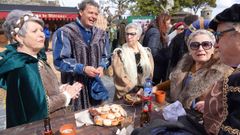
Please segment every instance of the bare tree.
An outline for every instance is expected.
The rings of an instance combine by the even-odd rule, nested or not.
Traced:
[[[134,0],[106,0],[108,1],[104,1],[107,3],[102,5],[106,5],[101,8],[104,14],[107,18],[109,23],[113,23],[111,22],[117,19],[121,19],[122,15],[128,10],[132,2],[134,2]],[[110,12],[112,11],[116,11],[114,13]],[[101,2],[103,1],[100,1],[101,5],[102,4]]]

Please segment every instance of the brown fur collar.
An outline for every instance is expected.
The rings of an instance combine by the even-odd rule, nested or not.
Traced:
[[[186,53],[173,71],[170,76],[171,81],[170,100],[173,101],[179,100],[183,105],[184,107],[188,108],[190,107],[193,100],[197,98],[206,94],[214,83],[219,80],[222,79],[225,73],[229,74],[232,70],[232,68],[221,63],[218,56],[217,55],[213,55],[211,59],[206,63],[204,65],[201,69],[192,74],[192,78],[188,86],[183,86],[183,81],[188,74],[194,64],[194,62],[192,58],[193,57]]]

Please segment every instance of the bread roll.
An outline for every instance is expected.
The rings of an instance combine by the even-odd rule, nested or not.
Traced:
[[[112,126],[117,126],[119,123],[119,121],[115,119],[113,120],[112,121]]]
[[[112,121],[109,119],[104,119],[103,122],[104,125],[107,126],[111,126],[112,125]]]
[[[95,124],[98,125],[102,126],[103,124],[103,119],[99,116],[95,116],[94,119]]]
[[[109,113],[107,116],[107,118],[112,120],[115,119],[115,115],[113,113]]]

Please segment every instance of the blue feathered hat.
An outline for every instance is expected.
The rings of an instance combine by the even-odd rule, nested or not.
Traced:
[[[211,31],[209,28],[209,24],[210,20],[205,19],[201,18],[197,20],[192,23],[188,28],[187,30],[186,28],[185,35],[185,41],[186,41],[190,34],[195,31],[201,29],[205,29]]]

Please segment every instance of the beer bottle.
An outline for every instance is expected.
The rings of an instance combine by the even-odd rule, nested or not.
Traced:
[[[145,103],[142,111],[140,117],[140,125],[141,127],[145,127],[147,124],[148,126],[148,124],[150,121],[150,117],[147,103]]]
[[[50,118],[48,117],[44,119],[44,135],[53,135],[52,128],[51,130]]]

